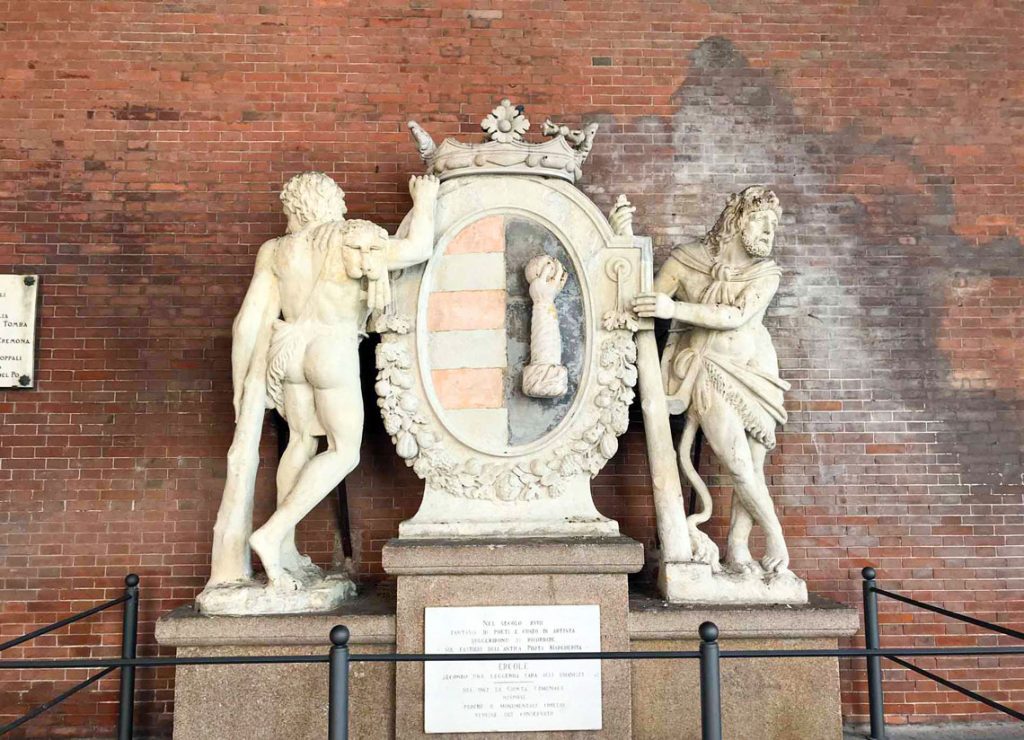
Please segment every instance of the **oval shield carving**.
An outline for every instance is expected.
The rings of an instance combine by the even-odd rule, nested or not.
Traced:
[[[400,537],[500,533],[609,533],[617,530],[593,508],[588,482],[617,450],[619,436],[626,430],[636,377],[635,319],[627,307],[640,288],[641,262],[651,254],[630,236],[614,234],[607,220],[587,197],[567,182],[530,177],[485,175],[460,177],[442,184],[435,219],[435,253],[425,266],[413,267],[394,283],[394,305],[376,321],[383,338],[377,353],[377,392],[384,422],[399,454],[427,484],[420,512],[400,528]],[[526,367],[537,366],[544,383],[525,382]],[[552,320],[539,336],[532,329],[544,316]]]
[[[428,394],[436,403],[435,409],[447,429],[465,445],[496,455],[515,454],[553,432],[568,414],[576,397],[584,362],[587,337],[580,281],[570,254],[555,234],[542,224],[519,215],[497,213],[481,218],[440,239],[436,255],[424,277],[424,287],[428,289],[426,347]],[[565,368],[565,391],[553,397],[533,397],[524,392],[524,370],[530,363],[534,308],[526,273],[527,263],[544,254],[564,268],[564,281],[550,305],[539,306],[538,324],[553,317],[558,326],[554,333],[558,351],[558,365]]]

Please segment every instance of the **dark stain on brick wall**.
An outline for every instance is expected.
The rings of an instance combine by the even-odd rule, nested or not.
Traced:
[[[113,116],[116,120],[133,121],[177,121],[182,119],[179,111],[142,104],[126,104],[113,111]]]
[[[869,412],[875,407],[911,420],[926,415],[937,430],[938,454],[954,455],[967,490],[991,492],[993,486],[1023,482],[1024,419],[1020,404],[1008,403],[1004,393],[950,386],[948,356],[938,348],[943,335],[944,297],[951,281],[987,279],[997,277],[1024,278],[1024,253],[1018,238],[1004,238],[976,246],[952,232],[956,211],[950,185],[935,177],[908,151],[910,142],[884,137],[872,141],[853,126],[834,132],[809,131],[797,113],[790,95],[778,86],[771,69],[753,69],[727,38],[711,37],[696,47],[686,79],[673,98],[680,108],[672,120],[674,163],[671,174],[680,197],[668,201],[672,213],[697,212],[712,215],[726,193],[758,181],[776,187],[788,212],[776,254],[788,273],[772,316],[788,354],[802,348],[830,353],[817,361],[832,370],[832,379],[872,378],[894,398],[874,398],[867,386],[862,401]],[[888,162],[913,174],[921,185],[911,194],[894,188],[859,195],[828,192],[830,179],[862,160]],[[700,198],[685,198],[686,188],[699,186]],[[859,309],[851,315],[847,301],[855,301]],[[824,330],[832,341],[815,341]]]

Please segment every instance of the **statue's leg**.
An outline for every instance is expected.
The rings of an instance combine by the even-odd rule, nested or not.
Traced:
[[[756,571],[758,567],[749,550],[749,539],[754,522],[753,518],[745,507],[739,495],[734,491],[731,504],[731,518],[727,546],[727,553],[726,564],[728,569],[737,572],[745,572]]]
[[[276,479],[278,508],[285,501],[296,483],[302,469],[316,454],[318,441],[315,435],[317,425],[315,414],[312,387],[306,384],[286,383],[284,387],[285,404],[288,411],[289,439],[288,444],[279,462]],[[294,527],[285,537],[281,547],[281,560],[284,568],[290,570],[299,570],[311,567],[313,561],[297,552]]]
[[[364,416],[358,370],[358,355],[339,342],[323,336],[308,351],[306,373],[312,383],[317,420],[326,433],[329,449],[310,460],[302,469],[292,490],[264,526],[251,535],[250,543],[260,558],[270,580],[276,584],[298,588],[300,583],[285,571],[281,561],[281,546],[288,534],[358,463]]]
[[[742,421],[735,411],[720,398],[716,396],[706,414],[702,416],[701,425],[706,438],[723,467],[730,473],[734,487],[734,494],[755,522],[761,525],[765,532],[768,547],[762,565],[766,571],[778,571],[788,568],[788,557],[781,527],[763,477],[763,472],[755,468],[755,456],[761,466],[765,457],[763,446],[758,444],[761,451],[753,451],[754,445],[749,441]]]
[[[761,562],[766,572],[777,572],[787,570],[789,563],[789,555],[787,546],[784,539],[782,527],[778,520],[764,474],[764,467],[768,452],[767,447],[750,437],[749,442],[756,480],[766,500],[772,504],[771,509],[772,516],[777,526],[770,529],[766,527],[766,550]]]
[[[739,496],[734,492],[732,504],[731,521],[728,539],[728,554],[727,561],[732,570],[751,570],[755,562],[749,551],[749,539],[754,522],[753,518],[743,504]],[[768,452],[765,446],[752,438],[748,438],[755,475],[764,492],[768,490],[764,474],[764,466]],[[784,541],[780,536],[777,541],[769,541],[769,548],[771,557],[782,557],[788,562]],[[781,544],[781,554],[779,549]]]

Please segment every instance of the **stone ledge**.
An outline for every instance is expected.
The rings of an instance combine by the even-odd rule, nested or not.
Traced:
[[[191,606],[182,606],[161,617],[157,622],[155,631],[158,645],[182,647],[312,645],[328,647],[330,629],[337,624],[344,624],[351,630],[351,645],[394,645],[396,632],[394,601],[371,589],[343,604],[333,612],[299,615],[208,616],[200,614]]]
[[[191,606],[182,606],[161,617],[156,624],[156,637],[159,644],[173,647],[310,645],[327,646],[330,628],[341,622],[350,628],[352,645],[394,645],[396,640],[394,598],[371,589],[330,613],[311,615],[267,615],[234,617],[201,615]],[[860,629],[860,615],[858,610],[812,595],[808,604],[800,606],[693,606],[669,604],[648,591],[631,592],[629,606],[629,632],[631,641],[684,639],[697,641],[697,628],[702,621],[714,621],[719,627],[723,638],[793,638],[840,637],[854,635]],[[577,564],[570,572],[581,572]],[[567,572],[549,570],[535,572]]]
[[[384,570],[391,575],[483,575],[579,573],[601,574],[638,572],[645,563],[641,544],[627,537],[614,537],[574,538],[531,538],[466,540],[392,539],[384,547],[382,556]]]
[[[721,639],[740,638],[799,638],[842,637],[854,635],[860,627],[860,614],[858,610],[811,594],[808,604],[796,606],[780,605],[762,606],[677,605],[668,603],[657,596],[647,593],[630,593],[629,628],[631,641],[684,639],[698,641],[697,630],[702,621],[713,621],[720,629]]]

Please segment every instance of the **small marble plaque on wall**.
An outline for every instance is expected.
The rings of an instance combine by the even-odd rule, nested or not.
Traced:
[[[36,309],[39,280],[37,275],[0,275],[0,388],[29,388],[35,385]]]
[[[602,726],[601,673],[600,660],[563,660],[529,660],[426,662],[424,668],[424,730],[428,733],[600,730]],[[596,605],[559,605],[553,606],[461,607],[425,608],[425,653],[600,652],[600,607]]]

